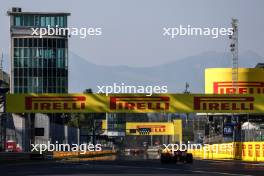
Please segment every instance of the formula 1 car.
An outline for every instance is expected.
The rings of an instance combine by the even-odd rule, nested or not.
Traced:
[[[175,163],[179,162],[188,163],[192,163],[193,161],[193,155],[191,153],[187,153],[187,151],[183,151],[179,150],[173,152],[172,150],[168,151],[164,151],[164,149],[161,153],[160,160],[162,164],[165,163]]]

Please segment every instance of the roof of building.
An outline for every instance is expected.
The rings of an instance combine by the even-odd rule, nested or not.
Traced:
[[[65,15],[70,16],[70,13],[62,12],[12,12],[8,11],[7,14],[10,15],[17,15],[21,14],[28,15]]]
[[[71,15],[70,13],[66,12],[23,12],[21,8],[19,7],[12,7],[11,9],[7,11],[7,14],[10,15],[16,15],[20,14],[31,15],[67,15],[67,16]]]
[[[259,63],[254,67],[257,68],[264,68],[264,63]]]

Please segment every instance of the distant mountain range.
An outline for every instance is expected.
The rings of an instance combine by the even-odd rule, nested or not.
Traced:
[[[227,53],[208,52],[198,55],[189,57],[165,64],[157,66],[147,67],[112,66],[102,66],[91,63],[73,53],[70,53],[69,62],[69,78],[70,92],[81,92],[87,88],[92,88],[95,92],[98,91],[97,85],[113,85],[113,83],[125,83],[125,85],[154,85],[161,85],[159,86],[167,85],[169,92],[174,92],[181,93],[185,88],[185,84],[187,81],[190,85],[190,91],[194,93],[204,93],[204,68],[225,67],[232,67],[231,54]],[[260,62],[264,62],[264,58],[253,52],[248,51],[239,56],[239,67],[255,67],[256,64]]]
[[[232,64],[231,59],[231,54],[227,53],[212,52],[208,52],[174,61],[169,63],[157,66],[145,67],[114,66],[109,66],[97,65],[89,62],[85,59],[70,51],[69,56],[69,92],[83,92],[84,89],[91,88],[96,92],[98,90],[97,86],[108,85],[113,85],[113,83],[125,83],[125,85],[141,85],[145,86],[150,85],[158,85],[162,86],[167,85],[170,93],[175,92],[180,93],[184,91],[186,82],[190,83],[190,91],[193,93],[204,93],[204,68],[227,67],[231,67]],[[242,53],[239,57],[239,67],[254,67],[257,63],[264,62],[264,58],[251,51]],[[9,60],[7,55],[4,55],[4,60],[3,64],[4,70],[9,70]]]

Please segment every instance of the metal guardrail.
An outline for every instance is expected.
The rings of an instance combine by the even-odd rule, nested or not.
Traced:
[[[241,137],[239,141],[236,142],[253,142],[264,141],[264,129],[258,129],[260,130],[252,129],[250,130],[241,130],[240,133]],[[213,144],[227,142],[233,142],[234,139],[232,137],[230,138],[226,138],[222,135],[213,135],[209,137],[205,137],[203,142],[206,144]]]
[[[264,141],[264,129],[257,130],[253,129],[255,130],[242,130],[242,141]]]

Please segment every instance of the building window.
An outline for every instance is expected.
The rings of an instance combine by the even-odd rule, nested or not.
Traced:
[[[46,26],[46,23],[45,16],[41,16],[41,25],[42,27]]]
[[[28,67],[28,59],[26,58],[24,58],[24,67]]]
[[[29,58],[28,61],[28,67],[31,68],[33,67],[32,60],[32,58]]]
[[[38,40],[39,39],[35,38],[33,40],[33,46],[36,47],[38,46]]]
[[[17,26],[21,26],[22,25],[21,22],[22,21],[21,18],[23,17],[19,16],[15,16],[15,24],[13,25]]]
[[[23,47],[23,38],[19,38],[18,41],[19,41],[18,44],[19,47]]]
[[[59,20],[57,20],[59,27],[63,27],[63,20],[61,16],[60,15],[57,19]]]
[[[55,27],[55,17],[50,17],[51,19],[50,23],[51,27]]]
[[[18,39],[16,38],[15,37],[13,43],[14,41],[14,47],[18,47],[19,43],[18,44]]]
[[[37,68],[38,64],[38,59],[33,59],[33,68]]]
[[[23,41],[24,44],[24,47],[28,47],[28,39],[26,38],[23,39],[24,43]]]
[[[33,39],[31,38],[30,37],[28,42],[30,43],[28,43],[29,47],[33,47]]]
[[[22,16],[24,17],[24,22],[23,26],[30,26],[29,23],[29,16],[27,15]]]
[[[62,27],[66,27],[66,16],[62,16]]]
[[[35,15],[37,16],[34,16],[34,23],[35,21],[34,26],[40,26],[39,22],[40,24],[40,21],[39,16]]]
[[[50,25],[50,16],[46,16],[46,26]]]
[[[19,48],[19,57],[24,57],[24,49],[23,48]]]
[[[18,63],[17,62],[18,58],[14,58],[14,67],[18,67]]]
[[[20,58],[19,61],[19,65],[20,67],[24,67],[24,58]]]
[[[39,86],[38,77],[32,77],[32,86],[34,87],[38,87]]]
[[[14,48],[14,57],[19,57],[19,48]]]
[[[34,26],[34,16],[30,15],[29,16],[29,26]]]
[[[56,19],[57,24],[60,28],[61,27],[60,20],[60,16],[57,16]]]

